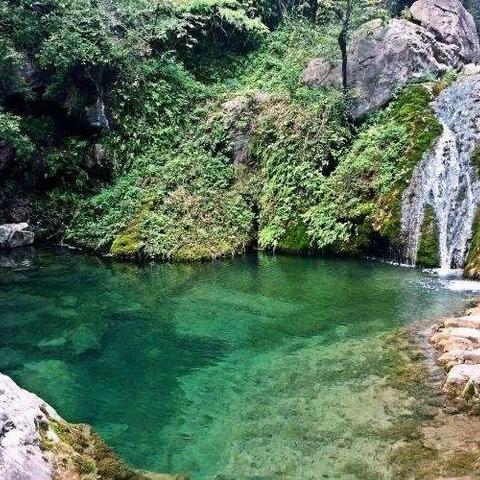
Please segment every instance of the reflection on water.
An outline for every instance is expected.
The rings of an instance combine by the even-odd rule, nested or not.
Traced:
[[[369,478],[388,478],[387,458],[392,446],[378,433],[397,413],[390,410],[392,392],[384,388],[384,379],[394,366],[390,350],[385,347],[385,336],[404,324],[423,317],[434,318],[462,306],[466,294],[447,290],[444,280],[418,271],[365,261],[295,257],[250,256],[211,263],[182,265],[158,264],[139,266],[109,262],[75,253],[40,251],[18,267],[2,259],[0,273],[0,370],[50,402],[67,420],[91,423],[126,460],[139,468],[192,473],[194,479],[280,479],[357,478],[360,470]]]

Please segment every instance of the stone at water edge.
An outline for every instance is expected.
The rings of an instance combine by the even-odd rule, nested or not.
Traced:
[[[437,359],[437,363],[444,366],[448,369],[455,365],[460,364],[480,364],[480,348],[476,348],[472,350],[470,350],[463,348],[465,349],[456,349],[450,350],[444,353]]]
[[[449,371],[443,390],[450,395],[466,397],[474,394],[478,394],[478,389],[480,386],[480,365],[476,364],[473,365],[469,364],[459,364],[461,365],[456,365]]]
[[[469,316],[465,316],[457,318],[451,318],[447,319],[443,322],[443,326],[448,328],[463,327],[471,328],[480,329],[480,315],[473,315]]]
[[[52,468],[45,458],[41,448],[40,427],[48,423],[49,418],[59,419],[55,411],[38,397],[20,388],[7,376],[0,374],[0,478],[4,480],[52,480]]]
[[[445,339],[465,339],[470,341],[475,342],[480,344],[480,330],[476,328],[459,327],[457,328],[447,328],[433,335],[431,339],[432,343],[439,343]]]
[[[34,234],[31,230],[30,232],[28,223],[20,223],[16,224],[6,224],[0,225],[0,249],[8,249],[15,248],[32,245],[34,242]]]
[[[71,425],[60,418],[54,409],[37,396],[21,388],[7,376],[0,374],[0,480],[67,480],[128,478],[134,480],[188,480],[188,477],[181,475],[174,476],[147,472],[138,472],[133,470],[114,454],[95,432],[87,425]]]

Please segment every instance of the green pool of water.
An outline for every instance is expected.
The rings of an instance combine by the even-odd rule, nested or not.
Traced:
[[[384,338],[403,325],[421,318],[433,318],[462,307],[467,295],[447,290],[445,282],[417,271],[373,262],[299,257],[250,256],[212,263],[189,265],[155,264],[143,266],[114,263],[69,252],[41,251],[21,266],[0,268],[0,370],[48,401],[69,421],[91,423],[128,462],[139,468],[167,472],[189,472],[194,480],[258,479],[387,478],[389,443],[377,432],[387,427],[392,417],[383,380],[394,366]]]

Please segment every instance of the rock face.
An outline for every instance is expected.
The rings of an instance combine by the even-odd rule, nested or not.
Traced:
[[[227,102],[222,105],[225,127],[233,144],[232,155],[233,164],[237,167],[249,166],[251,160],[248,153],[248,144],[252,128],[252,122],[255,115],[264,103],[268,101],[268,96],[262,93],[258,93],[253,96],[249,97],[244,96],[235,98]]]
[[[27,223],[19,223],[17,224],[8,224],[0,225],[0,249],[7,249],[20,247],[32,245],[34,241],[34,234],[32,231],[28,230],[29,226]]]
[[[365,24],[355,33],[349,48],[349,60],[347,72],[348,86],[352,91],[354,98],[351,114],[354,119],[358,119],[374,111],[388,102],[398,88],[415,79],[430,75],[437,75],[451,68],[459,68],[464,65],[478,62],[480,58],[480,47],[474,20],[458,0],[418,0],[411,8],[412,21],[394,19],[385,24],[380,20],[373,20]],[[303,79],[306,84],[312,87],[333,86],[342,87],[341,65],[331,66],[321,59],[313,59],[304,73]]]
[[[0,374],[0,478],[7,480],[50,480],[52,476],[52,469],[41,448],[41,429],[48,424],[49,419],[58,419],[56,412],[35,395],[20,388],[7,376]]]
[[[90,127],[94,128],[103,129],[109,129],[109,122],[106,116],[105,111],[105,106],[103,101],[99,96],[94,104],[85,108],[85,113],[87,121]]]

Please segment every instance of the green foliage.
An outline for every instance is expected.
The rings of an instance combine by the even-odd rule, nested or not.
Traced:
[[[471,241],[469,252],[467,258],[466,265],[464,270],[464,274],[467,278],[476,279],[480,279],[480,210],[477,210],[475,220],[473,226],[473,237]]]
[[[298,223],[286,229],[286,233],[282,239],[278,243],[278,250],[283,252],[290,253],[299,253],[308,251],[310,247],[310,239],[307,232],[306,226],[302,223]]]
[[[336,159],[350,136],[343,119],[342,96],[335,92],[312,92],[300,86],[300,74],[313,54],[319,54],[319,39],[327,37],[325,31],[318,28],[308,29],[305,22],[288,22],[269,37],[260,47],[232,69],[231,64],[222,72],[215,63],[216,81],[207,88],[196,81],[173,60],[161,64],[151,61],[145,64],[134,96],[129,85],[119,86],[118,106],[114,118],[123,121],[105,140],[114,164],[119,165],[116,181],[79,207],[66,236],[67,241],[93,249],[126,256],[137,255],[183,260],[211,258],[244,250],[253,241],[255,212],[254,205],[258,203],[260,211],[260,243],[263,248],[308,249],[309,241],[299,223],[300,216],[311,203],[318,201],[317,194],[323,181],[323,169]],[[243,94],[254,99],[254,92],[264,88],[277,94],[249,112],[240,122],[251,126],[253,131],[247,146],[249,155],[259,168],[254,170],[234,168],[230,158],[232,144],[220,103],[227,97]],[[236,77],[236,92],[225,95],[232,88],[231,76]],[[140,215],[147,203],[148,211]]]
[[[343,252],[354,253],[367,246],[374,232],[393,242],[397,241],[400,231],[400,212],[402,195],[410,180],[414,168],[442,131],[441,126],[438,122],[430,106],[432,95],[426,87],[421,85],[413,85],[403,90],[395,101],[384,111],[375,116],[363,129],[347,154],[341,161],[338,168],[326,183],[322,200],[308,211],[304,217],[310,234],[319,248],[334,248]]]
[[[276,248],[288,235],[288,231],[300,222],[307,209],[320,201],[322,194],[322,186],[325,180],[323,171],[336,162],[348,142],[349,132],[342,120],[342,96],[332,91],[317,94],[300,100],[273,100],[264,105],[256,121],[250,144],[250,154],[258,164],[263,186],[259,196],[260,220],[259,244],[263,248]]]
[[[471,161],[473,165],[476,168],[477,172],[477,173],[480,177],[480,144],[478,144],[475,148],[472,154]]]
[[[240,88],[247,90],[256,89],[281,94],[287,93],[293,97],[297,96],[304,97],[307,93],[300,83],[300,79],[305,68],[311,59],[320,56],[332,61],[338,59],[339,55],[335,34],[335,29],[328,25],[324,27],[315,26],[305,19],[287,17],[279,29],[269,35],[268,40],[262,43],[257,50],[246,57],[243,62],[239,62],[237,69],[233,73],[238,80]]]
[[[0,109],[0,145],[5,144],[13,148],[18,159],[23,160],[28,159],[33,153],[34,147],[30,139],[22,132],[21,123],[21,118],[12,114],[3,112]]]
[[[249,241],[253,215],[248,197],[239,185],[236,171],[228,158],[220,152],[216,152],[216,143],[224,137],[222,125],[215,125],[208,121],[208,109],[202,106],[194,109],[188,104],[195,101],[198,86],[186,76],[179,76],[175,81],[184,83],[161,83],[164,95],[156,94],[157,90],[148,86],[145,93],[148,100],[137,116],[126,116],[127,125],[131,127],[130,134],[123,136],[116,133],[110,140],[110,147],[123,164],[114,183],[78,208],[73,222],[67,233],[67,240],[97,250],[129,256],[135,253],[150,257],[190,259],[210,258],[243,250]],[[158,110],[149,108],[150,101],[160,102]],[[161,111],[168,106],[169,114],[161,116]],[[177,91],[183,93],[175,97]],[[125,142],[130,137],[133,142]],[[190,115],[184,115],[190,109]]]
[[[46,0],[0,0],[0,46],[4,53],[0,62],[0,99],[16,113],[0,111],[0,140],[14,149],[19,169],[6,180],[9,192],[28,183],[41,238],[62,240],[88,249],[117,256],[196,260],[240,252],[257,240],[260,248],[299,252],[315,247],[357,253],[376,234],[395,241],[398,233],[400,199],[416,164],[442,130],[429,107],[431,94],[420,84],[404,90],[392,105],[369,122],[351,145],[353,134],[345,119],[344,94],[333,89],[311,91],[301,84],[301,75],[311,58],[320,56],[333,61],[339,61],[338,34],[348,32],[365,19],[384,13],[376,0],[307,2],[267,0]],[[85,110],[99,99],[104,102],[111,129],[93,131],[85,122]],[[248,104],[232,122],[222,105],[228,100],[245,99]],[[247,164],[238,168],[232,161],[239,134],[243,135]],[[40,86],[28,78],[32,71]],[[266,25],[278,27],[270,33]]]
[[[440,266],[439,234],[438,228],[433,208],[428,204],[425,209],[423,223],[421,231],[421,240],[417,256],[417,265],[427,268],[436,268]]]

